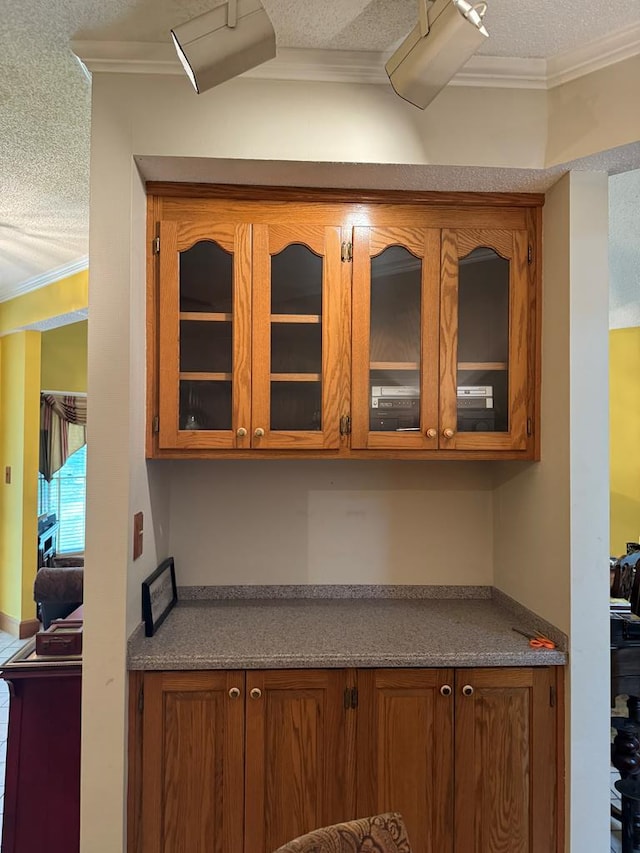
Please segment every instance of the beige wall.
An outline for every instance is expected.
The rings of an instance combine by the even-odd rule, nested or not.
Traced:
[[[175,556],[179,583],[184,585],[217,584],[304,584],[308,583],[395,584],[492,584],[493,577],[491,466],[476,463],[400,462],[379,463],[348,461],[323,462],[241,460],[203,463],[181,462],[172,463],[170,552]]]
[[[608,307],[607,176],[575,172],[564,178],[548,193],[544,213],[544,280],[542,414],[542,461],[516,473],[504,464],[498,471],[494,503],[495,585],[570,633],[567,763],[569,784],[571,851],[608,849],[608,741],[593,734],[609,731],[608,566]]]

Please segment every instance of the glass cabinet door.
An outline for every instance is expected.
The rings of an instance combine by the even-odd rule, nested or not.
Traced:
[[[160,226],[160,296],[159,447],[164,448],[226,448],[250,446],[250,344],[249,337],[251,294],[250,269],[250,226],[163,222]]]
[[[440,233],[438,229],[384,228],[355,227],[354,232],[353,263],[353,308],[352,447],[362,449],[438,449],[438,342],[440,258]]]
[[[442,375],[440,425],[440,447],[445,449],[492,450],[525,450],[527,445],[527,367],[528,363],[527,292],[527,233],[518,231],[451,230],[442,232],[442,295],[440,352]]]
[[[340,315],[341,283],[341,229],[337,227],[309,226],[254,225],[254,253],[252,383],[252,448],[319,449],[338,448],[340,440],[340,354],[342,346],[342,328]]]

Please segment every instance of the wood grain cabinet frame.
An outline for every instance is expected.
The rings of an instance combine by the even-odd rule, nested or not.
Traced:
[[[560,853],[564,850],[562,737],[562,673],[557,667],[477,669],[390,669],[132,673],[130,684],[129,792],[128,853],[270,853],[288,840],[320,826],[386,811],[402,812],[415,853]]]
[[[148,189],[147,402],[147,456],[157,458],[271,457],[439,459],[539,459],[539,396],[541,285],[540,242],[543,195],[356,192],[150,183]],[[408,403],[414,418],[376,418],[374,389],[398,386],[415,389],[420,401]],[[492,389],[487,417],[469,418],[459,411],[458,389],[465,385]],[[502,296],[481,277],[485,276],[504,277]],[[228,277],[224,299],[207,295]],[[475,271],[479,284],[468,284]]]

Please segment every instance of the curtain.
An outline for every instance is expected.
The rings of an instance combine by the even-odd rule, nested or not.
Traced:
[[[86,424],[87,402],[85,397],[42,394],[40,408],[40,450],[39,471],[49,483],[53,476],[66,462],[67,458],[86,443]]]

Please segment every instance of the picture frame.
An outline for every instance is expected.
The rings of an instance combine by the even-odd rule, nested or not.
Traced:
[[[177,601],[177,592],[174,560],[172,556],[163,561],[153,573],[142,582],[142,616],[145,627],[145,637],[152,637]]]

